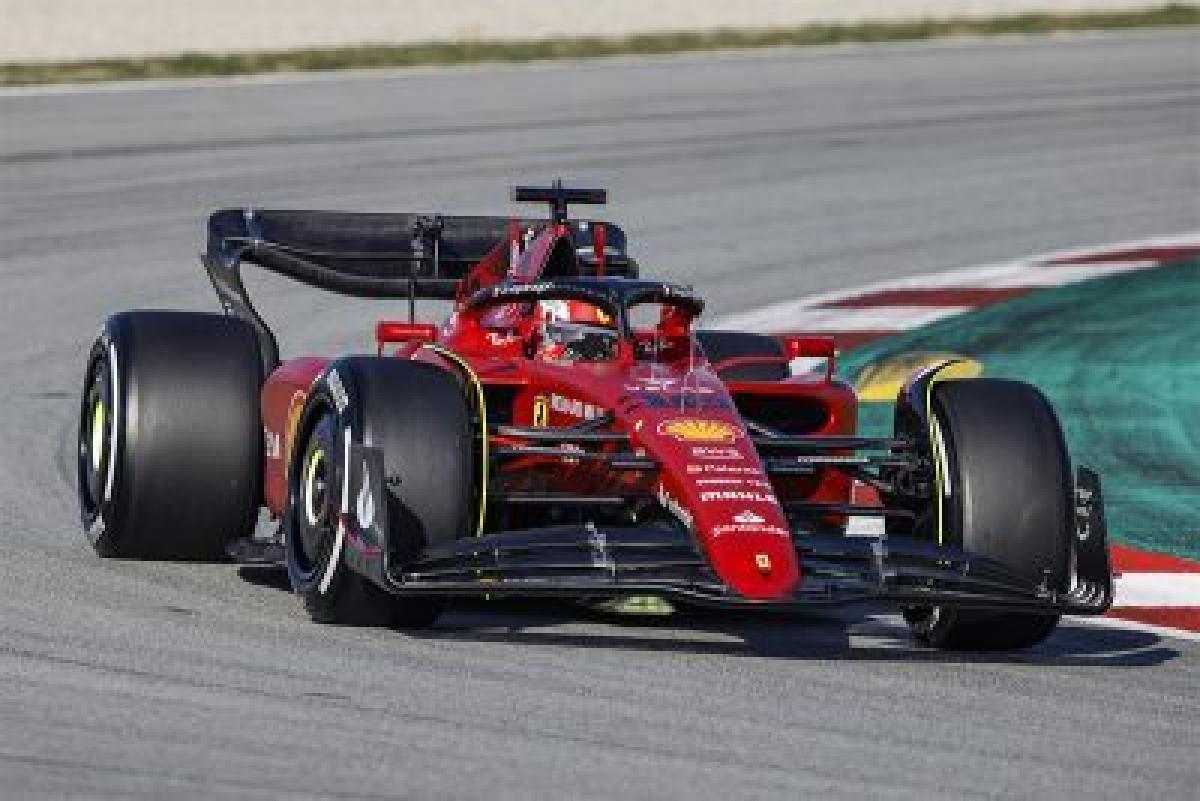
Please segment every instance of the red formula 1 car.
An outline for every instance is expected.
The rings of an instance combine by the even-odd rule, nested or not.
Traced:
[[[80,422],[79,489],[85,530],[101,556],[207,559],[229,554],[242,563],[285,565],[293,586],[316,621],[428,626],[450,596],[661,597],[684,603],[763,608],[870,601],[901,609],[920,640],[942,647],[1013,649],[1043,640],[1063,613],[1097,614],[1110,605],[1112,589],[1098,479],[1084,468],[1074,477],[1056,415],[1039,391],[1021,382],[956,378],[954,362],[912,375],[897,399],[894,436],[880,439],[856,436],[856,395],[835,376],[832,340],[693,330],[703,302],[688,288],[639,278],[620,227],[568,218],[568,204],[604,202],[605,192],[562,187],[517,188],[515,199],[550,203],[550,219],[229,210],[211,216],[205,265],[226,314],[134,311],[109,318],[88,359]],[[247,262],[326,290],[364,297],[409,299],[409,321],[376,324],[377,355],[280,359],[276,339],[249,300],[239,273]],[[415,298],[452,299],[454,309],[442,326],[413,322]],[[847,536],[847,520],[858,515],[884,519],[876,536]],[[854,481],[875,488],[883,505],[854,505]],[[269,537],[254,536],[262,506],[279,525]],[[802,356],[824,367],[793,374],[789,365]]]

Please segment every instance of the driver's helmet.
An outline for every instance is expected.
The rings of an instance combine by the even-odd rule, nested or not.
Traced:
[[[540,338],[537,351],[539,358],[550,360],[581,361],[604,361],[616,358],[618,346],[618,336],[611,316],[595,305],[584,301],[564,299],[539,301],[537,311],[540,328]]]

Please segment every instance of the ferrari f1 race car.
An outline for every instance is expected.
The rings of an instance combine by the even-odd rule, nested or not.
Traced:
[[[1112,587],[1099,478],[1084,468],[1073,474],[1057,415],[1039,391],[1023,382],[964,377],[953,360],[919,371],[898,392],[892,437],[858,436],[854,390],[837,377],[831,338],[695,330],[704,302],[689,288],[641,278],[618,225],[569,217],[569,205],[605,203],[605,191],[567,187],[516,187],[514,200],[550,204],[548,219],[227,209],[211,215],[203,262],[225,313],[133,311],[109,317],[88,356],[79,430],[78,484],[84,529],[100,556],[157,559],[217,559],[284,568],[314,621],[418,628],[434,623],[448,598],[538,596],[599,600],[652,595],[675,603],[758,609],[864,602],[901,610],[919,641],[945,648],[1008,649],[1039,643],[1065,614],[1099,614],[1111,603]],[[280,358],[276,337],[253,306],[241,279],[247,263],[334,293],[407,302],[407,320],[376,323],[374,355]],[[451,300],[452,312],[441,326],[414,321],[417,298]],[[847,531],[848,519],[882,518],[869,537]],[[873,488],[883,503],[853,503],[855,482]],[[258,526],[262,507],[277,526]]]

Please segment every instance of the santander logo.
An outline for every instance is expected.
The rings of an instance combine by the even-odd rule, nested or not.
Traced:
[[[745,510],[733,516],[734,522],[745,525],[755,525],[765,523],[765,518],[764,518],[750,510]]]

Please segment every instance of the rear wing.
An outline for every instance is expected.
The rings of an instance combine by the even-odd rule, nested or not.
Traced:
[[[365,297],[407,297],[411,292],[422,298],[455,298],[459,283],[477,262],[516,231],[541,230],[548,221],[500,217],[330,212],[326,211],[263,211],[248,209],[225,209],[209,217],[206,260],[226,264],[248,262],[325,290]],[[624,231],[609,222],[605,225],[606,265],[616,274],[624,274],[623,265],[628,262]],[[572,221],[568,225],[583,266],[596,261],[592,249],[591,221]]]
[[[347,295],[371,298],[454,298],[474,266],[501,244],[551,224],[547,219],[383,213],[225,209],[212,214],[208,222],[208,242],[202,261],[226,313],[249,321],[258,333],[265,368],[269,372],[278,362],[278,346],[273,334],[252,305],[241,278],[241,264],[250,263],[317,288]],[[636,276],[636,264],[626,255],[626,234],[617,226],[606,222],[575,220],[567,222],[581,271]],[[600,260],[594,252],[592,228],[604,225],[604,252]]]

